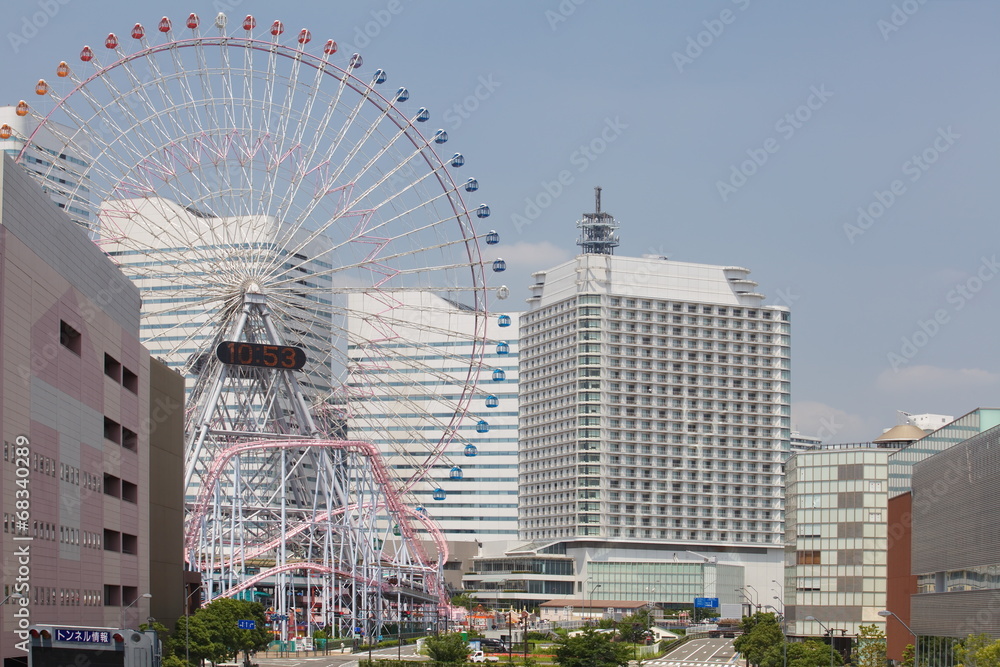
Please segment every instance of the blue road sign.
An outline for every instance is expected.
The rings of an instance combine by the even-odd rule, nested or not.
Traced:
[[[694,598],[694,606],[697,608],[717,608],[719,605],[719,598]]]
[[[256,626],[254,620],[238,620],[238,625],[239,629],[250,630],[254,630]]]

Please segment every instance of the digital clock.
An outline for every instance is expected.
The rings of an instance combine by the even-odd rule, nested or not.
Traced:
[[[219,360],[224,364],[240,366],[253,366],[289,370],[298,370],[304,367],[306,360],[305,351],[299,347],[242,342],[224,341],[217,346],[216,353]]]

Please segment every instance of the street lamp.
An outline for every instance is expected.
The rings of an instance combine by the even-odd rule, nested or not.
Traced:
[[[899,617],[894,613],[887,610],[877,612],[880,617],[893,617],[902,624],[907,631],[914,636],[914,667],[919,667],[919,638],[915,632]]]
[[[783,612],[784,608],[784,603],[778,596],[774,596],[774,599],[778,601],[782,606],[782,612],[779,612],[780,620],[781,622],[780,627],[783,637],[783,641],[782,645],[783,651],[783,667],[787,667],[787,647],[788,643],[786,623],[786,619]]]
[[[585,596],[585,608],[584,612],[585,620],[585,625],[589,624],[589,618],[591,614],[591,610],[588,602]],[[594,593],[597,589],[602,587],[602,583],[596,583],[590,588],[589,595],[590,602],[592,603]],[[588,584],[591,580],[591,578],[588,578],[585,583]]]
[[[125,618],[127,610],[131,607],[137,603],[142,599],[147,599],[152,598],[152,593],[144,593],[136,598],[130,603],[124,606],[121,611],[121,628],[125,630]]]
[[[755,591],[754,592],[757,602],[751,602],[756,608],[759,613],[761,606],[759,603],[760,596],[758,591],[754,587],[750,585],[745,585],[745,588]]]
[[[13,592],[8,595],[0,602],[0,606],[4,605],[9,599],[13,598],[17,599],[23,597],[20,593]]]
[[[189,651],[189,633],[190,611],[190,599],[197,593],[201,593],[201,588],[199,586],[186,595],[184,600],[185,620],[185,656],[186,664],[190,666]]]
[[[734,589],[734,591],[740,593],[742,599],[746,600],[750,608],[750,610],[752,615],[753,602],[749,595],[742,587],[740,588]]]
[[[830,638],[830,667],[833,667],[834,663],[834,647],[833,643],[834,637],[833,630],[824,625],[821,621],[812,616],[807,616],[804,620],[811,621],[818,623],[827,633]]]

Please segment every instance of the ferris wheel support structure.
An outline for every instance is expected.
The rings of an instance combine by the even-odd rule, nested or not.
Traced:
[[[477,456],[474,440],[490,429],[485,417],[497,402],[476,386],[487,355],[487,271],[481,244],[498,244],[498,233],[477,234],[474,223],[491,215],[488,205],[467,206],[462,194],[479,190],[476,178],[456,181],[451,172],[466,164],[463,155],[439,156],[447,131],[420,132],[432,114],[425,108],[405,111],[410,91],[380,92],[389,75],[379,68],[362,75],[362,56],[341,54],[331,38],[316,52],[305,27],[287,39],[282,21],[260,24],[250,14],[232,30],[221,12],[214,20],[217,35],[203,33],[201,19],[193,13],[177,25],[164,16],[150,33],[138,22],[127,39],[109,33],[101,48],[82,47],[80,71],[61,61],[52,82],[38,81],[39,110],[23,101],[16,107],[21,126],[0,125],[0,139],[21,142],[18,160],[137,286],[143,297],[141,337],[148,349],[188,379],[188,407],[185,427],[186,555],[202,573],[210,595],[270,595],[285,638],[301,629],[292,609],[349,631],[365,627],[369,639],[388,624],[437,617],[437,606],[448,604],[441,575],[448,548],[425,505],[445,499],[447,481],[464,479],[449,455]],[[426,534],[437,553],[426,554],[419,538]],[[500,356],[509,350],[505,341],[489,341]],[[494,273],[506,268],[500,258],[491,261]]]

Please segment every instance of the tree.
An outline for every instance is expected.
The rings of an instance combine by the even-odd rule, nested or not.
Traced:
[[[645,634],[653,624],[651,615],[648,609],[642,608],[633,614],[624,616],[618,624],[618,633],[622,641],[634,643],[642,642]]]
[[[744,617],[740,624],[744,634],[734,640],[733,644],[735,649],[753,665],[761,665],[765,655],[775,645],[780,646],[785,639],[774,613],[757,612],[751,616]]]
[[[474,609],[478,602],[467,593],[461,593],[452,597],[450,600],[451,606],[460,607],[470,610]]]
[[[759,667],[783,667],[785,658],[785,651],[787,651],[787,663],[789,667],[828,667],[831,663],[831,652],[833,652],[833,665],[843,665],[842,657],[828,644],[814,640],[807,640],[803,642],[787,643],[783,642],[770,647],[766,652]]]
[[[913,644],[907,644],[903,652],[900,667],[914,667],[915,649]]]
[[[627,616],[623,616],[621,621],[618,622],[618,634],[623,642],[627,642],[638,643],[642,641],[649,629],[653,624],[653,617],[648,608],[644,607],[633,614]]]
[[[632,657],[632,650],[624,644],[612,642],[606,633],[599,633],[591,629],[586,629],[579,635],[558,640],[555,651],[555,662],[562,667],[623,667],[627,665]]]
[[[236,659],[240,651],[250,654],[266,649],[272,639],[267,628],[263,606],[259,603],[227,598],[221,598],[198,610],[194,615],[178,619],[174,637],[177,656],[189,654],[193,661],[231,662]],[[240,629],[237,623],[241,620],[251,620],[255,622],[255,630]]]
[[[189,657],[192,664],[199,664],[205,660],[216,661],[225,661],[224,647],[214,643],[212,635],[205,623],[200,619],[197,614],[179,618],[175,627],[174,637],[177,646],[176,655],[182,659]]]
[[[885,634],[879,626],[873,624],[860,626],[857,642],[852,658],[853,663],[859,667],[886,667],[887,663]]]
[[[425,645],[431,660],[446,663],[462,663],[466,661],[470,652],[467,642],[457,633],[448,633],[435,636],[428,636],[425,640]]]
[[[959,662],[958,667],[1000,667],[1000,640],[995,641],[986,634],[973,635],[969,634],[960,644],[956,646],[955,653],[956,660]]]

